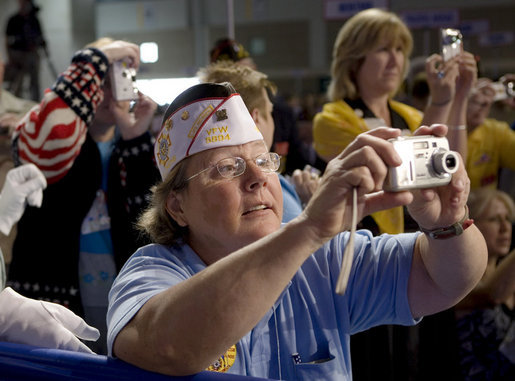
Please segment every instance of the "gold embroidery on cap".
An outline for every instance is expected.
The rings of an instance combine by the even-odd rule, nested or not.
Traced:
[[[183,120],[187,120],[189,117],[189,112],[187,111],[183,111],[183,113],[181,115],[181,119]]]
[[[219,358],[216,362],[209,366],[206,370],[210,371],[221,372],[225,372],[234,364],[236,357],[237,352],[236,350],[236,346],[234,345],[228,349],[226,353]]]
[[[167,120],[164,125],[164,127],[168,132],[173,126],[173,122],[171,118]]]
[[[195,136],[198,130],[207,117],[211,114],[214,108],[211,104],[207,107],[201,112],[194,122],[188,134],[188,138],[193,139]]]
[[[205,142],[206,144],[227,141],[231,139],[230,136],[228,129],[228,126],[224,126],[216,127],[217,126],[204,130],[207,135],[206,137],[205,135]]]
[[[169,161],[169,156],[168,156],[171,145],[171,143],[170,138],[168,134],[163,133],[159,136],[157,144],[158,143],[159,148],[157,156],[160,165],[165,167],[165,168],[171,164],[172,163],[167,161]]]
[[[216,114],[216,121],[221,121],[227,119],[228,119],[227,112],[227,110],[225,109],[219,109],[221,110],[217,110],[215,114]]]

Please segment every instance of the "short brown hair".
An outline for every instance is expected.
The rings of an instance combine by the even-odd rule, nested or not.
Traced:
[[[137,222],[137,228],[148,235],[153,242],[164,245],[173,245],[186,238],[188,231],[187,227],[183,227],[176,223],[168,213],[166,206],[168,195],[173,191],[179,192],[187,187],[186,174],[187,164],[189,160],[186,158],[177,164],[168,175],[166,179],[151,188],[152,194],[149,207],[143,212]]]

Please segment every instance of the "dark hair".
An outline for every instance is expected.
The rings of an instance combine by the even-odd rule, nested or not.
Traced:
[[[215,46],[211,49],[210,54],[210,61],[213,63],[222,60],[227,60],[235,62],[239,61],[250,56],[249,52],[243,47],[243,45],[230,38],[222,38],[215,41]]]
[[[172,113],[190,103],[206,98],[227,97],[236,92],[233,86],[227,82],[222,83],[203,83],[192,86],[178,95],[168,107],[163,117],[162,123],[164,123]]]

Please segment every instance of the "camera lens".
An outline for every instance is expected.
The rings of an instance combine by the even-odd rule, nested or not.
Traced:
[[[445,164],[447,168],[454,168],[456,165],[456,159],[453,157],[450,156],[445,159]]]
[[[515,97],[515,81],[510,81],[506,83],[505,86],[507,94],[511,97]]]
[[[440,150],[433,153],[432,161],[433,169],[437,175],[442,175],[455,173],[458,168],[458,158],[456,152],[444,150]]]

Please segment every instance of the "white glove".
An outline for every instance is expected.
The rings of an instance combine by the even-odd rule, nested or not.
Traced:
[[[21,166],[11,169],[7,174],[3,188],[0,195],[0,231],[4,234],[8,236],[12,227],[21,217],[25,209],[26,202],[32,206],[40,207],[42,202],[43,193],[42,192],[46,187],[47,183],[45,178],[41,171],[33,164],[25,164]]]
[[[99,338],[100,334],[98,330],[86,324],[84,320],[67,308],[58,304],[27,298],[17,293],[12,288],[8,287],[0,293],[0,341],[4,341],[56,349],[63,349],[80,352],[93,353],[79,338],[86,340],[95,341]]]

